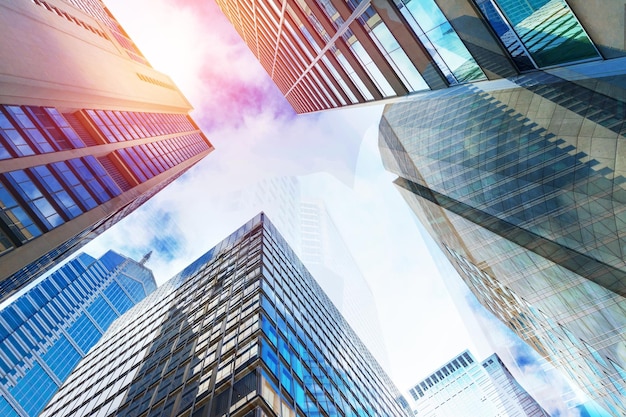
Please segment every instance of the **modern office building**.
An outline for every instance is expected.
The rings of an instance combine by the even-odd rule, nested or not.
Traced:
[[[79,362],[96,343],[112,322],[157,288],[151,271],[140,263],[110,251],[98,259],[82,253],[51,274],[0,311],[0,414],[4,417],[18,417],[37,416]]]
[[[270,177],[216,199],[216,203],[230,213],[241,213],[247,217],[262,211],[270,217],[289,245],[330,299],[379,363],[386,369],[389,363],[374,295],[361,271],[355,261],[340,232],[323,202],[307,198],[301,182],[297,177],[285,176]]]
[[[190,104],[169,78],[153,69],[100,0],[1,1],[0,9],[0,139],[0,300],[4,299],[136,208],[208,154],[214,148],[189,116]]]
[[[399,176],[396,186],[481,303],[614,415],[626,414],[626,226],[626,60],[618,58],[532,72],[503,80],[471,84],[420,94],[386,107],[380,125],[380,147],[386,168]]]
[[[327,415],[406,416],[396,399],[399,394],[348,325],[264,214],[259,214],[169,281],[112,325],[107,333],[73,372],[65,384],[45,409],[41,416],[91,415],[108,416],[170,415],[185,416],[266,416]]]
[[[367,0],[363,1],[319,0],[289,0],[282,2],[271,0],[249,3],[242,0],[217,0],[219,6],[298,114],[400,96],[418,91],[435,90],[465,83],[509,77],[525,71],[591,60],[609,59],[625,55],[624,8],[619,2],[604,2],[600,5],[582,0]]]
[[[470,352],[466,351],[442,366],[425,379],[414,386],[409,392],[416,405],[415,415],[419,417],[445,417],[449,416],[462,417],[550,417],[521,386],[511,374],[495,353],[481,362],[477,362]]]

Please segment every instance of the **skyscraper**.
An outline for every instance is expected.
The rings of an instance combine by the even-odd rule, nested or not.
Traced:
[[[0,4],[0,57],[0,156],[0,300],[4,299],[132,211],[208,154],[214,148],[189,116],[190,104],[169,78],[153,69],[100,0],[90,0],[13,2],[2,0]]]
[[[96,343],[112,322],[157,288],[152,272],[142,264],[110,251],[98,259],[82,253],[54,272],[0,311],[0,415],[7,417],[37,416],[78,363]]]
[[[519,384],[507,369],[495,353],[481,362],[477,362],[471,353],[465,351],[438,369],[434,373],[417,384],[410,391],[411,397],[415,400],[416,408],[415,416],[424,417],[444,417],[448,416],[463,417],[493,417],[497,416],[516,417],[545,417],[549,416],[537,403]]]
[[[395,399],[399,394],[348,325],[264,214],[259,214],[158,289],[144,301],[114,323],[108,332],[79,365],[41,416],[91,415],[139,416],[144,413],[189,416],[271,416],[326,415],[405,416],[404,412]]]
[[[270,217],[287,242],[333,303],[382,366],[387,369],[388,359],[374,295],[342,237],[324,203],[318,200],[307,199],[303,192],[300,180],[296,177],[278,176],[261,180],[252,185],[228,194],[222,201],[215,202],[228,208],[228,212],[242,211],[247,216],[262,211]]]
[[[380,147],[386,168],[400,176],[395,182],[401,193],[481,303],[614,415],[626,414],[626,284],[626,182],[625,147],[626,118],[624,58],[527,73],[516,77],[418,94],[408,100],[387,106],[380,124]]]
[[[368,0],[364,1],[318,0],[288,0],[284,2],[265,0],[253,4],[243,1],[217,0],[219,6],[298,114],[401,96],[417,91],[436,90],[459,84],[510,77],[525,71],[583,61],[613,58],[624,55],[623,7],[615,2],[592,8],[589,2],[556,0]]]

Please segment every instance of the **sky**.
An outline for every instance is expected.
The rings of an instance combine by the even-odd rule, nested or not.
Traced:
[[[381,104],[297,116],[212,0],[106,0],[107,6],[154,67],[171,77],[195,108],[192,115],[215,147],[214,151],[191,170],[117,225],[82,249],[97,257],[110,248],[137,259],[152,249],[154,254],[147,266],[152,269],[159,284],[175,274],[253,216],[255,212],[229,210],[217,202],[229,197],[234,192],[264,179],[281,176],[298,176],[305,197],[323,200],[375,296],[388,357],[387,370],[398,387],[404,392],[460,352],[470,349],[480,360],[491,353],[475,323],[469,327],[474,336],[473,340],[440,275],[441,267],[450,275],[456,274],[417,223],[409,208],[391,183],[395,177],[383,169],[378,150],[378,124],[383,108]],[[461,310],[474,312],[491,327],[491,336],[518,358],[527,358],[516,371],[527,376],[527,383],[544,396],[555,415],[568,416],[586,415],[574,409],[566,409],[548,386],[563,384],[501,325],[470,300]],[[457,300],[466,298],[466,288],[452,288]]]

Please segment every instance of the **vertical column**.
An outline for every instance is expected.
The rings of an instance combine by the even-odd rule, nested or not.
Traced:
[[[427,51],[414,33],[410,28],[408,24],[392,2],[388,0],[372,0],[372,6],[394,37],[431,89],[437,89],[446,88],[449,84]]]
[[[396,94],[400,96],[405,95],[409,92],[407,88],[401,80],[396,72],[383,55],[378,47],[367,33],[357,18],[353,22],[349,24],[349,27],[360,42],[365,50],[370,56],[373,62],[379,69]],[[344,0],[330,0],[332,4],[342,17],[344,21],[348,22],[349,18],[352,13]]]
[[[502,48],[499,41],[486,24],[469,0],[435,0],[437,4],[469,51],[489,79],[498,79],[517,75],[517,71],[508,57],[508,53]]]

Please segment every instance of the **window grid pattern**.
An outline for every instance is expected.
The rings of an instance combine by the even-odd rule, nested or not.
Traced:
[[[38,415],[79,361],[98,340],[110,322],[136,304],[126,295],[128,284],[118,281],[120,274],[127,280],[131,280],[143,288],[143,298],[156,287],[152,273],[140,264],[113,252],[109,252],[97,260],[85,254],[79,255],[0,311],[0,411],[4,407],[7,411],[2,414],[23,416]],[[135,288],[135,298],[140,296]]]
[[[133,416],[144,414],[214,416],[238,415],[245,409],[256,409],[255,416],[337,415],[392,415],[405,416],[395,401],[397,393],[343,319],[262,213],[234,233],[161,287],[135,308],[114,322],[105,336],[79,365],[42,415],[47,416],[76,415]]]
[[[310,112],[385,97],[391,97],[399,94],[389,82],[395,75],[385,73],[394,71],[409,92],[429,88],[410,59],[393,39],[392,35],[380,21],[370,27],[366,25],[363,33],[356,36],[348,27],[348,23],[342,14],[348,7],[343,7],[341,13],[332,0],[319,1],[312,5],[302,0],[291,0],[279,11],[272,2],[264,1],[252,4],[237,0],[224,0],[217,3],[297,112]],[[380,69],[371,56],[373,52],[391,66]],[[330,49],[335,57],[331,66],[321,63]],[[365,22],[372,16],[371,8],[365,8],[360,17]],[[319,72],[319,65],[324,65],[327,70]],[[332,79],[326,75],[327,71],[333,71]],[[367,48],[361,44],[367,39]],[[340,65],[337,59],[343,60]],[[354,96],[357,90],[359,97]]]
[[[541,73],[533,73],[509,79],[519,85],[487,92],[468,85],[422,95],[410,104],[396,104],[388,108],[381,123],[381,150],[386,167],[401,176],[396,182],[403,195],[437,241],[478,299],[501,320],[540,353],[567,372],[590,397],[623,414],[624,400],[611,378],[622,384],[613,365],[624,366],[620,352],[626,327],[623,278],[624,270],[626,180],[617,160],[614,146],[622,139],[626,119],[623,100],[611,98],[592,88]],[[594,145],[581,149],[572,138],[590,140]],[[414,119],[415,112],[431,114],[428,121]]]

